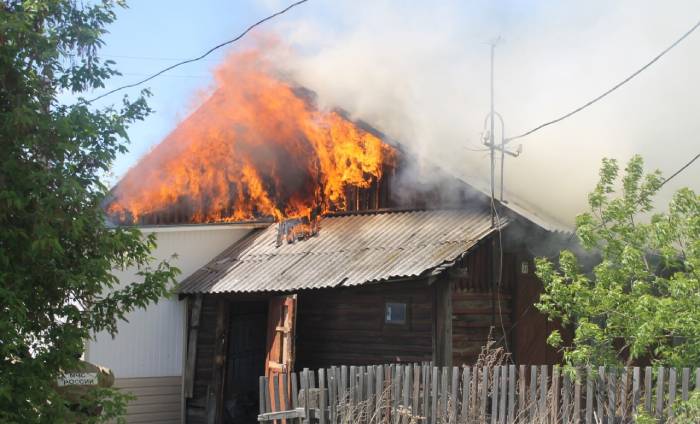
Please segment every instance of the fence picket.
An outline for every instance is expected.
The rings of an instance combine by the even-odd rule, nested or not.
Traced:
[[[507,422],[510,423],[514,422],[515,418],[515,390],[516,384],[515,373],[516,369],[515,365],[509,365],[508,388],[508,411]]]
[[[586,424],[592,424],[593,420],[593,399],[594,395],[593,384],[592,368],[588,366],[586,374]]]
[[[357,370],[356,397],[357,403],[359,408],[365,397],[365,384],[366,367],[359,367]],[[361,415],[361,410],[360,413]]]
[[[655,415],[657,418],[661,418],[663,413],[663,404],[664,372],[664,368],[660,367],[658,370],[656,392],[656,404]]]
[[[341,378],[339,388],[340,388],[339,393],[343,405],[349,405],[349,395],[347,390],[348,386],[348,367],[343,365],[340,369],[341,373]],[[342,419],[344,420],[347,415],[346,410],[347,412],[347,406],[344,406],[342,413]]]
[[[499,391],[500,395],[499,406],[499,418],[498,422],[501,424],[505,424],[506,416],[507,392],[508,386],[507,373],[508,367],[504,365],[500,367],[500,387]]]
[[[291,409],[290,398],[289,386],[288,381],[288,377],[287,373],[282,373],[281,376],[282,381],[281,383],[281,387],[284,405],[284,408],[287,410]]]
[[[338,386],[337,388],[337,368],[334,366],[329,369],[327,374],[329,395],[329,414],[331,424],[336,424],[337,422]]]
[[[326,411],[327,407],[326,392],[326,382],[325,369],[322,368],[318,370],[319,394],[319,402],[320,420],[320,424],[326,424]]]
[[[628,387],[628,368],[624,367],[622,371],[620,383],[620,392],[619,405],[620,415],[623,423],[625,421],[627,414],[627,409]]]
[[[265,403],[265,378],[266,377],[263,376],[259,377],[259,400],[260,398],[259,407],[259,414],[263,414],[267,412],[266,410]]]
[[[278,412],[282,410],[280,403],[279,383],[279,379],[275,375],[271,375],[272,385],[273,390],[272,395],[272,411]]]
[[[540,371],[540,390],[539,388],[540,394],[539,401],[538,405],[539,411],[542,415],[546,415],[546,404],[548,388],[548,365],[542,365]]]
[[[457,418],[457,413],[459,406],[458,388],[459,386],[459,367],[452,367],[451,392],[450,400],[452,401],[448,402],[449,408],[449,423],[456,424]]]
[[[559,397],[560,393],[559,382],[559,368],[556,364],[552,369],[551,390],[552,395],[551,400],[551,406],[550,410],[551,416],[551,422],[557,422],[558,418],[559,410]]]
[[[460,422],[467,422],[470,417],[470,385],[471,369],[469,366],[465,366],[463,370],[462,383],[462,402],[461,407]]]
[[[563,379],[562,400],[561,411],[562,415],[563,423],[568,424],[570,421],[571,399],[571,381],[569,375],[564,371],[562,381]]]
[[[581,373],[579,369],[577,369],[576,372],[574,386],[574,400],[573,419],[575,424],[579,424],[581,419],[581,393],[582,389],[581,384]]]
[[[420,417],[420,410],[419,412],[420,404],[420,394],[421,372],[421,366],[417,364],[414,364],[413,369],[413,386],[412,390],[413,394],[413,398],[411,403],[412,411],[411,409],[412,414],[416,417]]]
[[[616,415],[616,400],[617,382],[617,378],[616,371],[613,367],[609,373],[607,377],[608,383],[608,412],[607,414],[609,423],[614,423]]]
[[[376,371],[375,376],[376,380],[375,384],[377,396],[377,409],[374,415],[375,417],[375,422],[379,423],[383,421],[384,408],[386,401],[385,397],[384,380],[384,368],[382,365],[378,365],[375,370]]]
[[[645,409],[648,414],[652,414],[652,399],[653,395],[652,390],[652,367],[646,367],[645,370]]]
[[[526,369],[525,365],[519,365],[519,385],[518,408],[521,410],[525,410],[526,404]]]
[[[668,394],[668,399],[667,408],[669,417],[673,417],[674,414],[673,409],[673,405],[675,402],[677,377],[675,368],[670,368],[669,373],[669,378],[668,387],[669,385]]]
[[[491,424],[497,424],[498,414],[499,393],[500,371],[500,367],[497,366],[493,368],[492,390],[491,388]]]
[[[488,367],[483,366],[481,372],[481,385],[480,389],[481,393],[481,402],[479,406],[480,415],[479,420],[481,422],[486,422],[486,411],[488,395],[488,376],[489,372]]]
[[[537,403],[537,366],[531,366],[530,381],[530,389],[528,403],[528,417],[532,422],[535,418]]]
[[[398,411],[401,398],[401,392],[403,380],[403,367],[400,365],[396,365],[394,368],[394,372],[392,378],[393,391],[392,392],[392,420],[394,423],[398,423],[400,419],[400,415]]]
[[[689,397],[688,391],[689,385],[690,368],[683,368],[682,371],[681,395],[681,397],[683,401],[687,401]]]
[[[298,380],[297,373],[292,373],[291,376],[291,398],[292,396],[291,403],[293,408],[297,408],[298,404]]]
[[[438,407],[438,393],[439,367],[433,367],[432,378],[431,377],[432,395],[431,409],[430,416],[431,420],[430,422],[434,424],[437,423]]]
[[[631,413],[633,417],[636,413],[640,400],[640,367],[633,367],[632,396],[632,404]]]
[[[424,365],[422,368],[423,390],[423,394],[422,413],[425,418],[426,422],[429,422],[430,416],[429,406],[429,402],[430,396],[429,397],[430,389],[430,368]]]
[[[304,393],[303,402],[304,413],[305,415],[304,422],[307,423],[309,422],[309,409],[310,411],[309,404],[309,384],[308,369],[306,368],[302,370],[301,379],[301,388]]]
[[[411,409],[410,403],[411,397],[411,383],[412,369],[410,365],[405,365],[403,375],[403,405],[404,409],[402,422],[405,424],[409,424]]]
[[[266,375],[264,378],[264,384],[265,402],[265,406],[266,412],[273,412],[271,403],[271,399],[269,387],[269,379]]]
[[[604,402],[605,392],[605,367],[600,366],[598,369],[596,393],[597,413],[596,420],[603,422],[605,418],[604,409],[605,400]]]
[[[445,422],[448,416],[448,399],[449,375],[447,367],[441,367],[441,380],[439,402],[439,407],[440,421]]]

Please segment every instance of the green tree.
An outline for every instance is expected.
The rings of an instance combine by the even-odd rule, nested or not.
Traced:
[[[126,151],[128,125],[150,113],[143,94],[133,101],[123,98],[119,107],[98,108],[81,99],[73,104],[62,104],[58,96],[71,94],[79,98],[84,93],[104,87],[104,81],[117,73],[110,61],[103,62],[97,54],[106,25],[115,20],[114,7],[125,6],[121,1],[29,0],[0,1],[0,258],[0,423],[65,422],[66,405],[54,385],[61,370],[74,368],[86,340],[97,331],[115,332],[117,321],[130,311],[156,301],[170,293],[177,270],[166,262],[154,263],[150,254],[155,245],[154,237],[144,237],[136,229],[108,228],[101,207],[108,191],[102,180],[116,156]],[[116,415],[123,398],[115,397],[114,392],[99,390],[92,394],[94,402]],[[111,270],[125,267],[138,267],[142,281],[120,286]]]
[[[658,171],[645,174],[642,159],[636,155],[628,163],[621,177],[616,160],[603,159],[599,182],[589,197],[590,210],[576,218],[576,232],[582,245],[600,256],[600,261],[591,269],[583,270],[576,256],[571,251],[562,251],[556,265],[547,259],[537,259],[537,274],[544,283],[545,289],[538,306],[540,310],[574,328],[573,345],[563,347],[566,362],[571,365],[629,365],[639,360],[649,360],[657,364],[675,366],[696,366],[700,361],[700,197],[686,187],[676,192],[664,213],[653,213],[653,201],[664,180]],[[551,344],[561,345],[561,335],[555,331],[549,338]]]

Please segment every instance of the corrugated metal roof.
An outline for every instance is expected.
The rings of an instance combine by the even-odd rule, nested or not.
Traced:
[[[325,217],[318,235],[295,243],[276,246],[277,225],[255,231],[223,252],[207,265],[197,271],[182,282],[180,293],[209,293],[283,291],[356,285],[399,278],[421,276],[454,260],[474,246],[479,240],[492,232],[490,214],[488,208],[473,208],[465,210],[441,210],[376,213]]]

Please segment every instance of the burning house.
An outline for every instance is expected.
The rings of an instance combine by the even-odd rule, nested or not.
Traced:
[[[257,409],[257,377],[322,366],[427,361],[447,365],[473,362],[490,336],[509,349],[517,363],[554,363],[557,355],[544,344],[550,324],[532,307],[542,287],[533,273],[533,241],[548,237],[548,229],[498,203],[467,184],[433,169],[429,172],[438,185],[406,184],[402,173],[411,168],[411,156],[366,125],[355,123],[341,112],[316,110],[310,94],[273,76],[249,53],[236,57],[236,65],[219,70],[217,90],[187,119],[122,179],[105,209],[117,225],[136,225],[159,236],[158,258],[178,253],[175,263],[184,271],[178,297],[131,315],[114,341],[101,334],[88,346],[87,359],[114,368],[118,384],[138,395],[130,410],[130,422],[246,422]],[[449,194],[439,185],[450,185]]]

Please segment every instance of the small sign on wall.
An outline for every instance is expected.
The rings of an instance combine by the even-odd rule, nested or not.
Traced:
[[[66,373],[58,377],[57,382],[59,387],[77,385],[98,385],[98,377],[97,373],[79,372],[72,372],[70,373]]]
[[[522,261],[521,264],[521,273],[524,274],[528,274],[529,272],[529,262],[527,261]]]

